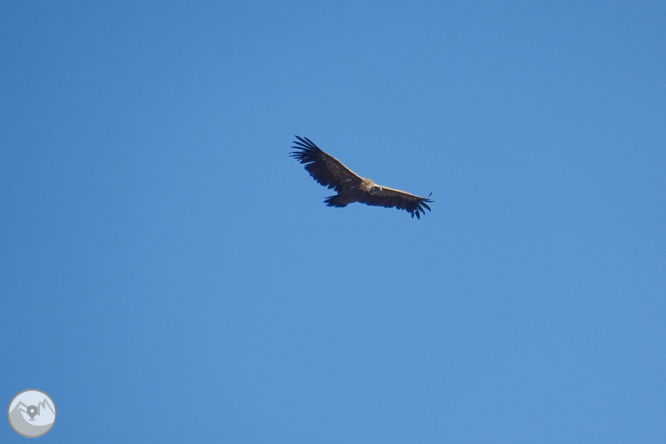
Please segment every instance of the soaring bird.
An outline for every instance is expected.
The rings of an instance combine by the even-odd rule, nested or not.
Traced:
[[[424,208],[430,210],[427,204],[433,202],[429,197],[422,197],[399,190],[378,185],[372,180],[358,176],[337,159],[322,150],[306,137],[294,136],[299,140],[293,141],[295,151],[289,155],[306,166],[305,168],[318,183],[330,189],[334,189],[338,194],[328,197],[324,201],[327,206],[338,207],[344,207],[351,203],[358,202],[373,206],[379,206],[404,210],[420,219],[420,213],[426,214]]]

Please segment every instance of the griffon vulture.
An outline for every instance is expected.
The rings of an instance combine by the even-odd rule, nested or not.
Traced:
[[[333,188],[338,194],[325,199],[326,206],[343,207],[354,202],[359,202],[373,206],[379,206],[404,210],[420,219],[420,212],[425,214],[424,208],[431,210],[427,203],[433,202],[431,199],[415,195],[402,191],[378,185],[372,180],[358,176],[338,160],[323,151],[307,138],[295,136],[298,140],[293,142],[295,151],[289,155],[305,165],[305,168],[316,181],[329,189]]]

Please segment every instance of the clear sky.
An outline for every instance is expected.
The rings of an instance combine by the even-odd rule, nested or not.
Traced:
[[[53,396],[59,419],[43,442],[398,443],[666,443],[666,7],[663,1],[477,2],[473,1],[201,2],[52,2],[4,1],[0,7],[0,401],[6,404],[21,390],[36,388]],[[327,208],[322,200],[333,193],[312,181],[301,164],[288,157],[294,134],[307,137],[361,175],[384,185],[434,197],[432,211],[417,221],[403,211],[354,204],[344,209]],[[25,442],[1,419],[0,442]]]

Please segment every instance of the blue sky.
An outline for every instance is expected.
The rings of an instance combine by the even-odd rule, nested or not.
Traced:
[[[666,440],[666,205],[666,47],[664,2],[220,2],[9,2],[0,6],[0,247],[2,308],[0,312],[0,397],[7,405],[16,393],[33,387],[51,394],[58,408],[58,421],[43,442],[420,443],[651,443]],[[331,192],[316,184],[288,154],[295,134],[307,137],[361,175],[388,186],[433,197],[432,211],[417,221],[404,212],[355,204],[339,210],[321,203]],[[1,442],[23,442],[6,421],[0,428]]]

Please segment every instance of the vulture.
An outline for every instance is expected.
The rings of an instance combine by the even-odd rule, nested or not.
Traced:
[[[328,197],[324,201],[328,207],[344,207],[351,203],[358,202],[373,206],[378,206],[403,210],[420,219],[420,213],[426,214],[424,208],[430,210],[428,203],[434,202],[428,197],[422,197],[399,190],[378,185],[372,180],[358,176],[337,159],[322,150],[306,137],[294,136],[299,140],[293,141],[295,151],[289,154],[303,165],[316,182],[330,189],[334,189],[338,194]]]

